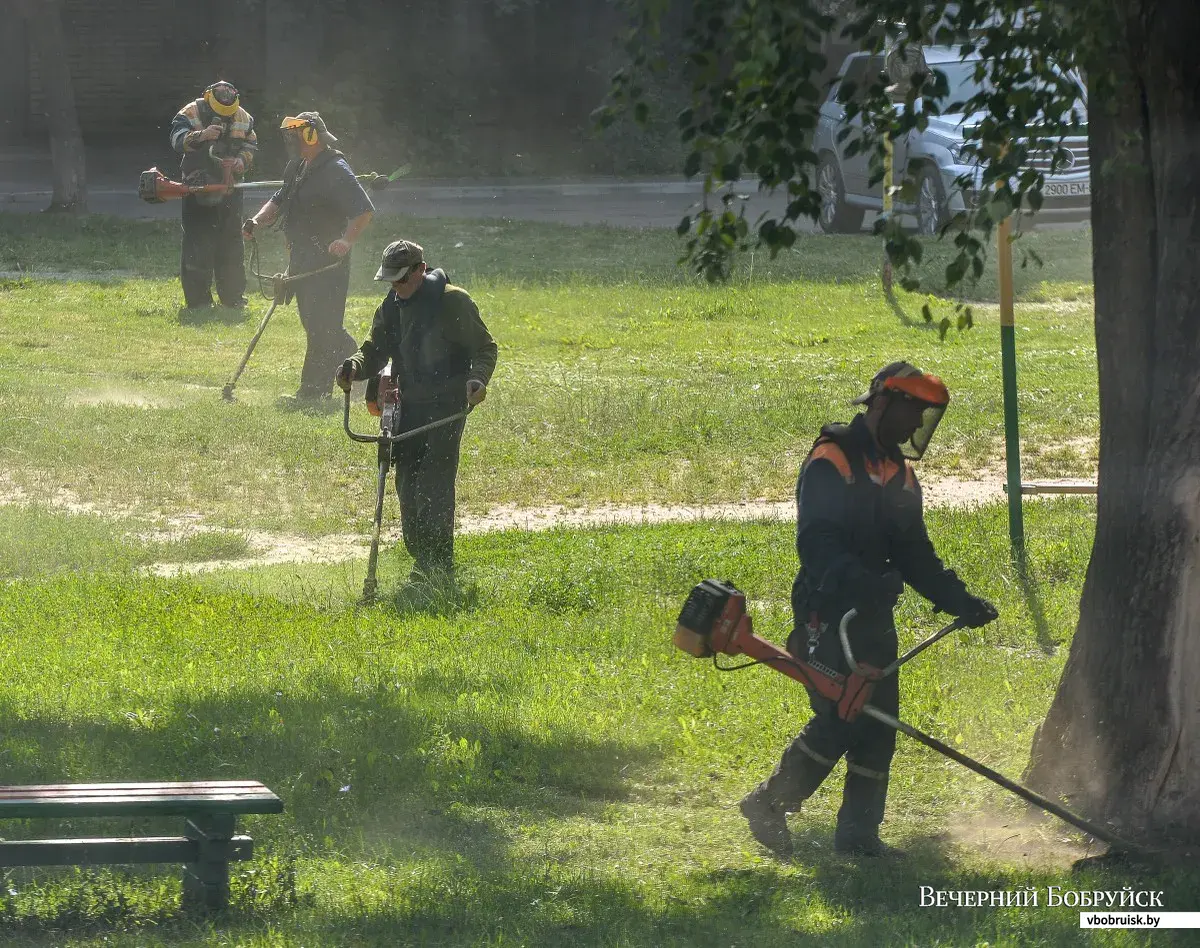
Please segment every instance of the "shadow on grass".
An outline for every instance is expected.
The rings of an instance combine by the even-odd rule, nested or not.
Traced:
[[[332,838],[339,847],[350,846],[362,825],[392,811],[469,806],[513,807],[540,817],[568,817],[626,797],[625,771],[646,769],[657,756],[650,748],[597,739],[573,729],[531,729],[494,696],[519,693],[525,685],[498,672],[467,668],[452,673],[419,667],[380,675],[353,692],[332,681],[306,681],[302,692],[271,691],[183,701],[152,712],[129,711],[124,721],[68,721],[10,716],[0,742],[7,784],[33,783],[209,779],[259,779],[285,799],[287,817],[259,820],[270,835],[285,821],[293,834],[309,838]]]
[[[935,331],[936,327],[932,322],[928,322],[923,319],[917,320],[912,319],[900,304],[894,292],[890,289],[885,291],[885,299],[893,313],[905,328],[915,328],[928,331]]]
[[[248,306],[239,308],[216,305],[190,308],[186,306],[180,308],[177,313],[177,320],[180,325],[187,326],[201,327],[211,325],[240,325],[249,321],[254,314],[255,305],[252,300]]]
[[[382,607],[397,618],[404,618],[419,615],[441,618],[448,618],[475,611],[480,605],[480,591],[476,583],[452,580],[448,582],[417,582],[410,580],[402,583],[380,600]]]
[[[1028,611],[1034,625],[1038,645],[1046,655],[1053,655],[1059,643],[1051,633],[1041,593],[1040,584],[1027,557],[1022,557],[1015,565],[1014,572]]]
[[[481,694],[518,694],[521,683],[467,668],[451,673],[420,667],[405,674],[385,675],[355,691],[333,681],[306,681],[304,693],[265,692],[181,701],[156,713],[128,711],[127,720],[82,721],[6,716],[9,722],[0,740],[0,757],[5,758],[5,784],[256,778],[278,793],[287,807],[283,815],[242,819],[267,859],[294,858],[298,852],[321,858],[334,853],[357,864],[445,863],[465,860],[474,875],[509,871],[509,827],[593,814],[628,796],[627,772],[646,770],[657,755],[648,747],[612,742],[565,728],[534,729],[501,705],[478,700]],[[117,892],[95,911],[114,925],[127,908],[134,917],[167,921],[177,913],[177,896],[161,897],[161,885],[178,874],[170,867],[157,867],[119,876],[106,891]],[[7,838],[66,837],[178,833],[182,820],[161,819],[4,820],[3,833]],[[46,908],[21,924],[37,929],[81,922],[90,910],[54,892],[81,879],[74,870],[10,870],[9,887],[50,885]],[[120,895],[130,877],[160,890],[156,904],[138,909],[138,893]],[[0,897],[0,920],[16,921]],[[275,897],[266,910],[280,908]]]

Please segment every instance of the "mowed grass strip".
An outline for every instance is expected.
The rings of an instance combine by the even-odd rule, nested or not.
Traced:
[[[679,248],[671,234],[525,224],[390,221],[382,218],[377,232],[406,232],[426,240],[430,258],[470,288],[501,347],[500,365],[487,401],[468,423],[460,481],[462,509],[478,512],[499,504],[692,502],[789,497],[800,462],[823,421],[849,418],[847,404],[882,363],[905,357],[948,380],[954,400],[923,471],[969,477],[998,472],[1004,455],[999,353],[994,306],[976,308],[976,329],[940,338],[920,322],[921,297],[901,297],[898,313],[882,298],[875,277],[880,246],[871,237],[802,239],[795,252],[745,272],[727,287],[711,287],[686,278],[672,263]],[[364,529],[371,509],[373,454],[343,437],[337,402],[327,414],[288,412],[277,398],[296,389],[305,344],[294,306],[279,308],[238,388],[236,405],[219,398],[267,303],[257,298],[250,310],[181,314],[173,271],[178,234],[164,225],[88,220],[71,233],[40,219],[20,233],[0,214],[8,257],[59,264],[74,251],[79,265],[128,265],[151,277],[89,284],[17,279],[0,290],[0,394],[7,409],[0,421],[0,472],[36,498],[65,488],[101,505],[131,504],[152,514],[202,513],[212,524],[321,532]],[[1090,294],[1085,284],[1027,282],[1018,330],[1021,421],[1029,476],[1087,475],[1094,469],[1097,402]],[[372,253],[358,253],[347,324],[357,339],[364,336],[381,293]],[[1074,231],[1030,235],[1070,278],[1083,276],[1082,236]],[[367,429],[374,422],[356,405],[355,426]],[[951,302],[932,299],[936,314],[954,314]],[[262,254],[281,266],[280,247],[271,245]]]
[[[417,944],[728,945],[1077,945],[1078,910],[1045,906],[1045,886],[1119,890],[1127,877],[1004,861],[981,842],[984,824],[1004,824],[1033,850],[1061,850],[1062,824],[1021,825],[1019,809],[1002,792],[901,737],[884,837],[912,849],[909,861],[856,865],[829,853],[841,769],[794,820],[800,854],[792,866],[773,862],[750,839],[733,803],[764,775],[809,714],[802,690],[763,668],[727,675],[671,649],[671,630],[687,589],[704,576],[729,577],[748,591],[759,631],[779,641],[786,632],[794,556],[787,524],[708,525],[476,536],[460,542],[464,581],[460,594],[417,609],[397,589],[408,562],[392,553],[383,562],[383,605],[355,609],[362,564],[275,568],[188,581],[138,578],[126,572],[79,573],[0,586],[0,704],[7,722],[0,739],[7,782],[232,777],[260,778],[285,798],[285,815],[246,820],[260,855],[235,878],[235,914],[209,927],[178,918],[178,883],[170,871],[13,871],[0,898],[7,944],[324,946]],[[931,514],[932,531],[948,562],[1002,608],[998,624],[950,637],[912,663],[903,676],[903,717],[1009,774],[1018,775],[1062,667],[1090,545],[1093,507],[1084,500],[1031,504],[1027,515],[1033,580],[1023,585],[1007,565],[1002,508]],[[1039,888],[1040,908],[921,909],[919,885],[956,890]],[[1136,879],[1135,887],[1163,889],[1167,906],[1184,905],[1200,880],[1193,871],[1166,870]],[[940,620],[910,593],[897,614],[905,646],[936,627]],[[1102,944],[1142,945],[1132,932],[1110,932]],[[91,832],[75,822],[39,831]]]
[[[383,246],[399,235],[420,241],[432,265],[444,267],[461,284],[558,285],[565,283],[697,284],[699,278],[677,265],[684,243],[671,229],[563,225],[528,221],[433,219],[377,214],[354,254],[351,293],[373,293],[379,288],[372,281]],[[0,212],[0,271],[94,273],[108,281],[128,273],[147,279],[178,278],[180,227],[177,222],[128,220],[95,215],[80,219]],[[733,282],[877,283],[883,258],[881,241],[869,235],[799,235],[794,247],[773,258],[762,250],[734,261]],[[1020,301],[1091,298],[1091,234],[1089,229],[1054,229],[1026,233],[1015,241],[1015,288]],[[924,261],[919,271],[927,292],[943,293],[945,266],[956,252],[950,240],[924,242]],[[281,272],[287,260],[280,233],[267,229],[258,235],[260,273]],[[999,302],[994,264],[986,269],[978,284],[955,290],[953,295],[979,302]],[[246,243],[248,273],[252,244]]]

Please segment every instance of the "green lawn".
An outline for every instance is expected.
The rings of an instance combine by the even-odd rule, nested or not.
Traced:
[[[0,215],[0,268],[33,274],[0,282],[0,751],[6,783],[242,777],[262,779],[285,799],[286,814],[246,820],[259,854],[235,878],[234,912],[215,924],[181,917],[176,870],[7,871],[0,892],[0,944],[69,946],[626,945],[1146,945],[1139,932],[1079,932],[1077,909],[1046,907],[1044,888],[1164,890],[1166,909],[1191,910],[1196,871],[1068,873],[1074,836],[1057,821],[1026,824],[1013,800],[972,774],[901,737],[884,837],[911,850],[904,862],[856,865],[829,852],[841,770],[795,820],[799,859],[777,864],[750,839],[734,803],[765,774],[810,713],[799,686],[763,668],[725,675],[670,648],[670,633],[686,591],[707,575],[734,580],[750,594],[758,631],[780,641],[787,633],[794,558],[791,524],[707,524],[462,537],[462,586],[454,597],[419,603],[398,585],[411,564],[401,552],[384,552],[381,605],[358,607],[364,564],[288,565],[178,579],[150,578],[144,566],[245,556],[252,528],[304,533],[366,531],[374,454],[342,436],[340,414],[286,411],[277,397],[295,390],[304,341],[293,306],[279,311],[230,405],[219,394],[266,305],[190,319],[179,311],[176,225]],[[877,290],[878,243],[870,237],[805,237],[777,260],[743,261],[729,287],[707,287],[674,267],[680,243],[668,232],[379,218],[355,263],[347,324],[361,337],[381,292],[371,280],[377,248],[394,235],[413,236],[475,296],[503,351],[489,398],[468,424],[459,494],[463,506],[784,499],[821,421],[849,416],[845,403],[882,363],[904,356],[945,377],[955,397],[924,471],[972,477],[998,470],[1003,458],[994,278],[972,289],[977,328],[942,340],[919,322],[922,302],[951,314],[952,300],[914,295],[890,307]],[[1031,579],[1010,569],[1003,508],[932,511],[931,530],[949,564],[1002,608],[998,624],[950,637],[905,668],[902,718],[1017,777],[1062,669],[1090,547],[1094,507],[1077,500],[1027,505]],[[1092,473],[1098,410],[1087,233],[1052,232],[1025,237],[1048,267],[1018,272],[1018,346],[1027,475]],[[1040,888],[1040,908],[921,909],[920,886],[957,890]],[[62,821],[54,827],[6,824],[2,834],[158,831],[157,823]],[[898,613],[906,645],[939,623],[911,593]],[[264,240],[263,267],[282,268],[281,245]],[[52,270],[93,273],[81,283],[37,277]],[[1153,944],[1186,944],[1161,931]]]
[[[503,351],[489,399],[468,424],[460,486],[462,508],[479,512],[499,503],[689,502],[789,497],[799,463],[823,420],[849,417],[846,402],[883,363],[902,356],[946,378],[955,398],[924,471],[971,477],[1000,471],[1003,455],[997,316],[990,302],[976,306],[976,329],[940,338],[919,322],[923,297],[904,297],[895,313],[873,282],[879,245],[872,237],[806,237],[776,261],[747,262],[727,288],[699,284],[673,266],[680,247],[672,233],[509,223],[419,222],[381,218],[357,259],[347,322],[356,337],[364,336],[381,289],[371,281],[376,246],[395,232],[419,237],[432,258],[472,291]],[[42,498],[66,487],[85,501],[164,516],[201,514],[212,524],[322,532],[363,528],[370,506],[372,455],[340,434],[340,415],[288,413],[276,399],[296,388],[304,340],[293,306],[278,311],[240,385],[236,405],[218,397],[267,304],[259,299],[246,315],[218,309],[200,321],[179,312],[175,226],[90,219],[82,224],[0,215],[0,268],[127,270],[135,276],[79,284],[20,278],[0,286],[0,482]],[[1018,343],[1026,472],[1032,476],[1091,474],[1096,458],[1097,403],[1087,233],[1051,232],[1026,238],[1048,262],[1046,271],[1021,271]],[[281,249],[274,237],[262,251],[267,270],[282,266]],[[952,313],[950,301],[932,299],[937,314]],[[995,287],[986,281],[975,294],[987,301]],[[371,421],[356,405],[356,426]]]
[[[463,592],[424,610],[409,607],[395,586],[408,565],[391,553],[383,561],[384,605],[355,608],[362,564],[278,568],[212,575],[200,581],[143,579],[124,571],[29,577],[0,588],[0,703],[6,782],[254,777],[282,794],[286,814],[246,820],[260,854],[237,875],[234,913],[214,927],[180,918],[174,871],[10,871],[0,901],[6,945],[630,945],[1147,945],[1136,932],[1079,932],[1077,910],[1045,906],[1045,888],[1162,890],[1167,909],[1188,910],[1200,876],[1180,869],[1130,876],[1096,870],[1072,876],[1060,865],[1067,828],[1051,820],[1028,828],[1004,793],[901,737],[884,837],[913,853],[903,862],[854,864],[829,853],[841,768],[794,821],[799,857],[789,866],[770,860],[750,839],[733,803],[763,775],[809,714],[799,687],[762,668],[727,676],[670,648],[670,631],[686,590],[703,576],[727,576],[748,591],[761,634],[784,637],[793,557],[787,524],[673,526],[473,537],[462,540]],[[1086,501],[1030,505],[1027,519],[1035,581],[1024,588],[1007,566],[1003,509],[933,513],[930,527],[947,560],[1002,609],[997,625],[949,638],[905,669],[902,717],[1016,776],[1061,669],[1090,544],[1092,509]],[[921,909],[919,885],[945,889],[1041,889],[1040,908]],[[936,627],[937,619],[910,593],[898,614],[905,644]],[[1059,865],[1021,859],[1021,852],[1058,851]],[[79,835],[101,828],[74,821],[56,830]],[[1153,944],[1186,944],[1161,931]],[[31,828],[8,824],[10,838]]]

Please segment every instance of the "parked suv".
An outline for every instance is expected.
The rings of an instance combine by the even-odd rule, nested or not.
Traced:
[[[855,132],[839,145],[837,136],[844,127],[861,128],[861,115],[847,123],[845,108],[837,99],[841,81],[852,80],[860,89],[883,68],[883,57],[858,52],[846,58],[821,110],[814,146],[819,158],[816,181],[822,202],[819,224],[825,232],[855,232],[861,229],[866,210],[882,210],[882,182],[868,187],[870,154],[844,155],[844,148]],[[965,174],[979,181],[982,172],[963,158],[964,131],[977,117],[959,113],[931,116],[925,131],[914,130],[894,143],[894,159],[897,184],[910,171],[917,185],[915,205],[896,201],[896,212],[915,216],[919,233],[934,236],[952,216],[974,206],[979,199],[978,188],[961,189],[956,180]],[[1043,190],[1044,203],[1033,222],[1090,220],[1090,164],[1086,132],[1068,137],[1062,142],[1072,155],[1068,166],[1050,175],[1050,155],[1033,158],[1034,164],[1046,174]],[[963,58],[963,51],[956,47],[924,47],[926,63],[947,75],[950,92],[946,102],[967,101],[980,90],[973,74],[979,57]],[[1086,98],[1081,85],[1080,116],[1086,124]]]

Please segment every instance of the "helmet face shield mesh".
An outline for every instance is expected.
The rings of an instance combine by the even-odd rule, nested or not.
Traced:
[[[212,93],[214,98],[221,104],[228,107],[233,105],[237,102],[238,96],[236,89],[231,85],[227,83],[218,83],[212,87]]]
[[[946,405],[926,405],[921,415],[921,423],[908,440],[899,445],[902,456],[911,460],[921,460],[946,410]]]

